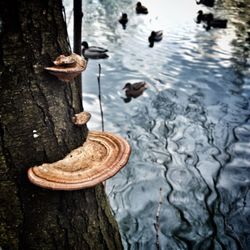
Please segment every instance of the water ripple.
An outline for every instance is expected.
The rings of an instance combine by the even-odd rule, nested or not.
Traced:
[[[156,245],[156,214],[160,198],[160,189],[162,189],[162,204],[159,216],[159,243],[161,249],[247,249],[250,244],[250,194],[249,190],[250,178],[249,168],[250,156],[249,144],[250,134],[250,122],[249,99],[250,93],[249,46],[247,42],[250,20],[249,16],[250,6],[247,1],[216,1],[216,5],[213,9],[198,5],[192,0],[161,0],[157,2],[147,0],[143,2],[149,9],[149,15],[137,15],[134,10],[136,1],[118,1],[110,0],[96,1],[84,0],[83,5],[84,13],[83,36],[89,43],[109,48],[111,58],[101,61],[90,61],[87,69],[83,74],[83,107],[92,113],[92,118],[89,123],[89,129],[101,129],[97,82],[98,62],[102,65],[101,82],[105,129],[122,135],[128,140],[132,148],[132,154],[126,167],[105,184],[112,208],[120,227],[124,249],[154,249]],[[212,12],[217,16],[228,18],[228,29],[212,29],[208,32],[200,25],[194,22],[199,9]],[[148,82],[149,87],[144,94],[128,103],[123,102],[124,93],[122,88],[126,82],[143,81]],[[151,49],[148,45],[148,36],[152,30],[163,30],[164,38]],[[118,22],[121,12],[128,12],[129,21],[125,31]]]

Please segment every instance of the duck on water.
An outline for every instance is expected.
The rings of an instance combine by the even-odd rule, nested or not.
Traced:
[[[154,42],[158,42],[162,40],[163,36],[163,31],[159,30],[161,31],[152,31],[150,36],[148,38],[150,48],[151,47],[155,46],[154,45]]]
[[[211,27],[214,28],[227,28],[227,24],[228,20],[226,19],[210,18],[212,19],[208,19],[206,22],[206,24],[205,28],[207,31],[211,29]]]
[[[139,14],[148,14],[148,9],[144,6],[140,3],[142,2],[137,2],[136,7],[136,13]]]
[[[87,42],[85,41],[84,41],[81,43],[82,47],[82,54],[85,58],[90,59],[104,59],[109,57],[107,53],[109,51],[106,49],[101,47],[93,46],[89,46]]]
[[[122,13],[122,15],[119,20],[119,21],[122,25],[123,29],[126,29],[126,25],[128,21],[128,18],[126,13]]]
[[[146,82],[136,82],[132,84],[128,82],[128,84],[127,82],[123,88],[125,90],[126,98],[123,98],[124,102],[128,102],[131,101],[132,98],[136,98],[143,94],[144,90],[145,90],[149,87],[148,86]]]
[[[200,4],[202,4],[208,7],[213,7],[215,3],[215,0],[200,0],[199,2],[197,1],[195,2],[199,5]]]
[[[199,10],[198,13],[196,20],[196,23],[207,22],[205,21],[212,20],[213,18],[213,14],[211,13],[203,13],[203,11],[201,10]]]

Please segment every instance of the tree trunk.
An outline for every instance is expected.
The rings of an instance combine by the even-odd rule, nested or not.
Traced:
[[[112,216],[102,184],[90,189],[75,191],[53,191],[40,188],[30,183],[27,178],[27,168],[46,162],[53,162],[63,158],[69,152],[83,143],[88,133],[87,127],[79,128],[72,123],[71,117],[82,110],[81,94],[78,90],[76,80],[69,83],[62,82],[45,72],[43,68],[51,65],[53,60],[61,54],[70,54],[70,47],[68,41],[65,21],[62,14],[63,7],[61,0],[38,0],[34,1],[24,0],[0,0],[0,103],[0,235],[0,246],[3,250],[26,249],[47,249],[121,249],[122,247],[117,225]]]
[[[81,54],[81,39],[82,31],[81,33],[82,27],[82,19],[83,15],[82,8],[82,0],[74,0],[74,5],[73,9],[74,15],[74,53]]]
[[[81,47],[82,29],[82,19],[83,15],[82,8],[82,0],[74,0],[73,5],[74,26],[73,33],[73,52],[77,54],[81,55]],[[77,83],[78,91],[81,92],[82,92],[82,85],[81,87],[82,78],[80,74],[77,78]]]

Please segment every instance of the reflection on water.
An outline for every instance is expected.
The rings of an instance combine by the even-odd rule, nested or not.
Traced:
[[[84,17],[83,30],[83,39],[91,44],[108,48],[110,57],[106,60],[89,61],[88,68],[83,74],[83,104],[85,109],[91,112],[93,117],[89,123],[90,129],[101,129],[97,79],[98,63],[102,65],[101,82],[105,129],[120,134],[127,138],[132,147],[132,154],[128,165],[119,173],[107,182],[106,188],[114,213],[119,224],[125,249],[156,249],[156,217],[160,200],[160,188],[162,188],[162,202],[159,214],[159,229],[158,233],[160,249],[249,249],[250,241],[250,171],[250,112],[249,108],[250,84],[249,55],[250,1],[216,1],[214,9],[195,4],[195,0],[161,0],[157,1],[143,0],[149,11],[148,15],[136,15],[135,10],[136,1],[130,0],[123,1],[107,0],[83,0]],[[228,19],[228,29],[212,29],[208,32],[196,20],[197,12],[200,8],[205,12],[211,12],[217,17]],[[149,88],[140,96],[127,103],[123,101],[124,93],[122,89],[126,82],[148,82]],[[151,49],[148,45],[148,37],[152,30],[163,30],[164,38]],[[129,16],[125,31],[118,20],[124,11]],[[73,9],[66,0],[68,14]]]

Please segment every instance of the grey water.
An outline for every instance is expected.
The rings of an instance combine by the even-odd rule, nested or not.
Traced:
[[[143,0],[143,4],[148,7],[149,15],[138,15],[135,11],[136,0],[119,1],[111,0],[83,0],[83,39],[91,45],[101,46],[109,49],[109,58],[105,60],[89,60],[88,67],[82,75],[83,103],[84,109],[92,113],[92,117],[88,126],[90,130],[101,130],[101,118],[99,106],[97,78],[98,74],[98,64],[101,64],[101,92],[105,130],[119,134],[126,138],[131,146],[132,152],[129,162],[120,172],[106,183],[106,190],[114,214],[120,228],[124,249],[171,249],[175,250],[190,249],[250,249],[250,110],[249,106],[250,86],[249,52],[250,48],[250,1],[217,0],[213,8],[197,5],[195,0]],[[228,27],[224,29],[213,29],[206,31],[202,25],[195,22],[198,10],[212,13],[217,17],[228,19]],[[142,95],[128,102],[123,101],[124,93],[122,89],[126,82],[136,82],[145,80],[149,87]],[[150,49],[148,42],[148,37],[152,30],[163,30],[163,40]],[[72,1],[65,1],[69,34],[72,41]],[[125,30],[118,21],[123,12],[127,12],[129,20]]]

